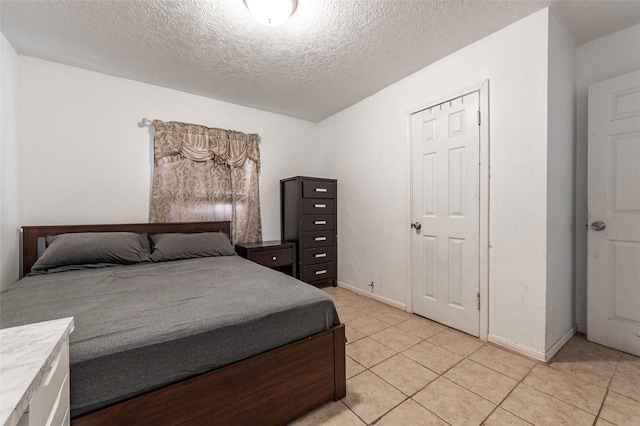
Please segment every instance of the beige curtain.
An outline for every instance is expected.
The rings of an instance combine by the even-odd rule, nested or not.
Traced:
[[[258,135],[177,122],[163,122],[155,119],[154,156],[154,171],[150,215],[150,222],[181,222],[231,220],[234,242],[261,241],[261,221],[259,199],[259,176],[260,159]]]

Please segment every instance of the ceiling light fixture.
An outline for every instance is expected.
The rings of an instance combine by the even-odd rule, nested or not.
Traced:
[[[243,0],[245,4],[256,20],[264,25],[275,26],[282,24],[293,14],[297,7],[298,0]]]

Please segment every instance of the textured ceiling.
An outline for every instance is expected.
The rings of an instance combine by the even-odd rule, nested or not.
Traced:
[[[0,5],[1,31],[19,53],[96,71],[317,122],[349,106],[398,80],[475,41],[550,4],[556,8],[578,45],[640,22],[640,1],[528,1],[336,0],[299,0],[297,10],[289,20],[279,27],[268,27],[255,22],[241,0],[141,1],[2,1]]]

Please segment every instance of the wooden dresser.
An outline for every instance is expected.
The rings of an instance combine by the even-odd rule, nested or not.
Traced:
[[[296,278],[311,284],[317,284],[329,282],[336,286],[337,280],[337,180],[329,179],[297,176],[280,181],[281,221],[281,237],[283,241],[295,242],[297,247],[296,254],[297,273]]]

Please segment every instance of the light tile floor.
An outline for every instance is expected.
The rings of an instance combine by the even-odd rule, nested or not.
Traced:
[[[504,350],[465,334],[344,289],[330,287],[324,289],[334,300],[342,322],[346,324],[347,343],[347,396],[341,401],[328,403],[294,422],[295,426],[310,425],[360,425],[369,424],[397,426],[408,425],[594,425],[640,425],[640,358],[589,342],[580,333],[572,338],[550,364],[539,363]]]

